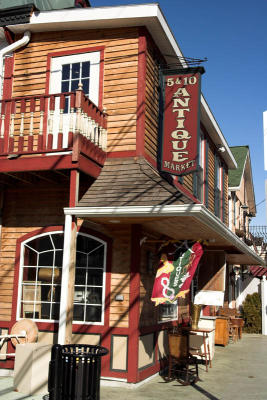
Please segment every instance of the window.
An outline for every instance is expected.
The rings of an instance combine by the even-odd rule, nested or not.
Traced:
[[[164,322],[173,320],[177,320],[178,316],[178,306],[177,301],[173,303],[168,303],[160,304],[159,307],[159,322]]]
[[[215,175],[214,194],[214,212],[217,217],[220,217],[221,215],[221,169],[220,162],[219,158],[215,155]]]
[[[65,93],[77,91],[80,83],[84,92],[97,107],[99,103],[99,91],[100,69],[100,51],[97,52],[81,53],[56,57],[52,57],[51,62],[51,67],[50,86],[49,90],[50,94]],[[64,148],[68,147],[68,137],[70,125],[75,126],[76,116],[76,112],[71,118],[70,107],[70,99],[66,97],[62,124],[63,140],[63,146]],[[55,109],[53,117],[53,148],[57,148],[57,137],[60,126],[60,97],[56,95],[55,102]]]
[[[85,53],[69,55],[57,57],[52,57],[51,66],[50,93],[62,93],[77,90],[79,83],[82,83],[84,92],[98,107],[99,99],[99,88],[100,66],[100,52],[91,52],[89,53]]]
[[[63,256],[63,241],[64,237],[63,232],[52,232],[28,240],[22,243],[21,250],[21,259],[19,289],[18,318],[32,318],[36,320],[57,321],[59,317],[61,282],[61,276]],[[78,233],[77,238],[76,265],[74,296],[74,314],[73,318],[74,322],[83,323],[103,323],[104,303],[104,295],[106,244],[98,239],[84,234]]]
[[[203,200],[203,176],[204,156],[203,152],[204,150],[204,140],[202,135],[201,134],[199,142],[198,159],[198,169],[193,175],[193,193],[195,197],[201,201]]]

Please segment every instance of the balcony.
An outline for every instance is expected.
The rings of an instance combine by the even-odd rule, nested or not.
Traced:
[[[0,173],[10,172],[77,168],[93,176],[98,176],[106,158],[107,132],[107,126],[106,115],[93,103],[86,97],[80,87],[76,92],[20,97],[2,100],[0,104],[1,109],[0,120]]]
[[[267,226],[248,226],[242,229],[236,229],[235,232],[238,237],[239,237],[261,257],[266,261],[267,261]]]

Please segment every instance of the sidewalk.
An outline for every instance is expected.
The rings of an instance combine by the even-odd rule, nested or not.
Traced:
[[[242,340],[235,343],[230,343],[227,347],[216,346],[212,367],[207,374],[205,371],[205,366],[200,364],[200,381],[192,386],[181,386],[178,382],[174,381],[166,383],[160,376],[156,376],[150,381],[142,385],[135,389],[122,387],[117,388],[104,386],[101,387],[101,400],[165,400],[176,400],[180,399],[193,400],[200,400],[204,399],[217,400],[267,400],[267,383],[266,379],[267,363],[267,336],[244,334]],[[7,400],[19,399],[22,400],[41,400],[44,396],[29,396],[17,393],[12,391],[12,378],[0,378],[0,399]]]

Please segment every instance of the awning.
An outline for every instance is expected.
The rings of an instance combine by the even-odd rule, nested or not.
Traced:
[[[101,224],[114,224],[118,223],[129,224],[141,224],[146,231],[177,240],[204,240],[209,250],[218,250],[226,252],[226,261],[232,264],[265,265],[264,260],[251,248],[234,233],[218,218],[202,204],[194,204],[192,200],[178,189],[173,183],[168,181],[144,159],[135,159],[107,159],[102,171],[98,178],[84,194],[77,207],[64,209],[65,215],[72,215]]]
[[[261,277],[266,276],[267,278],[267,269],[266,267],[256,266],[251,266],[249,270],[251,275],[253,275],[254,277],[263,278]]]

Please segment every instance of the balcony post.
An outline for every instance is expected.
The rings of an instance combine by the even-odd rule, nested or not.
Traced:
[[[43,137],[44,119],[45,103],[45,99],[43,96],[40,100],[40,123],[39,127],[38,144],[38,150],[42,150],[43,148],[44,143],[43,142]]]
[[[28,145],[28,151],[33,151],[33,144],[34,122],[35,104],[35,98],[31,98],[30,103],[30,126],[29,130]]]
[[[21,111],[20,116],[21,120],[20,127],[20,134],[19,138],[18,151],[21,152],[23,151],[24,147],[24,118],[26,110],[26,101],[27,100],[23,99],[21,101]]]

